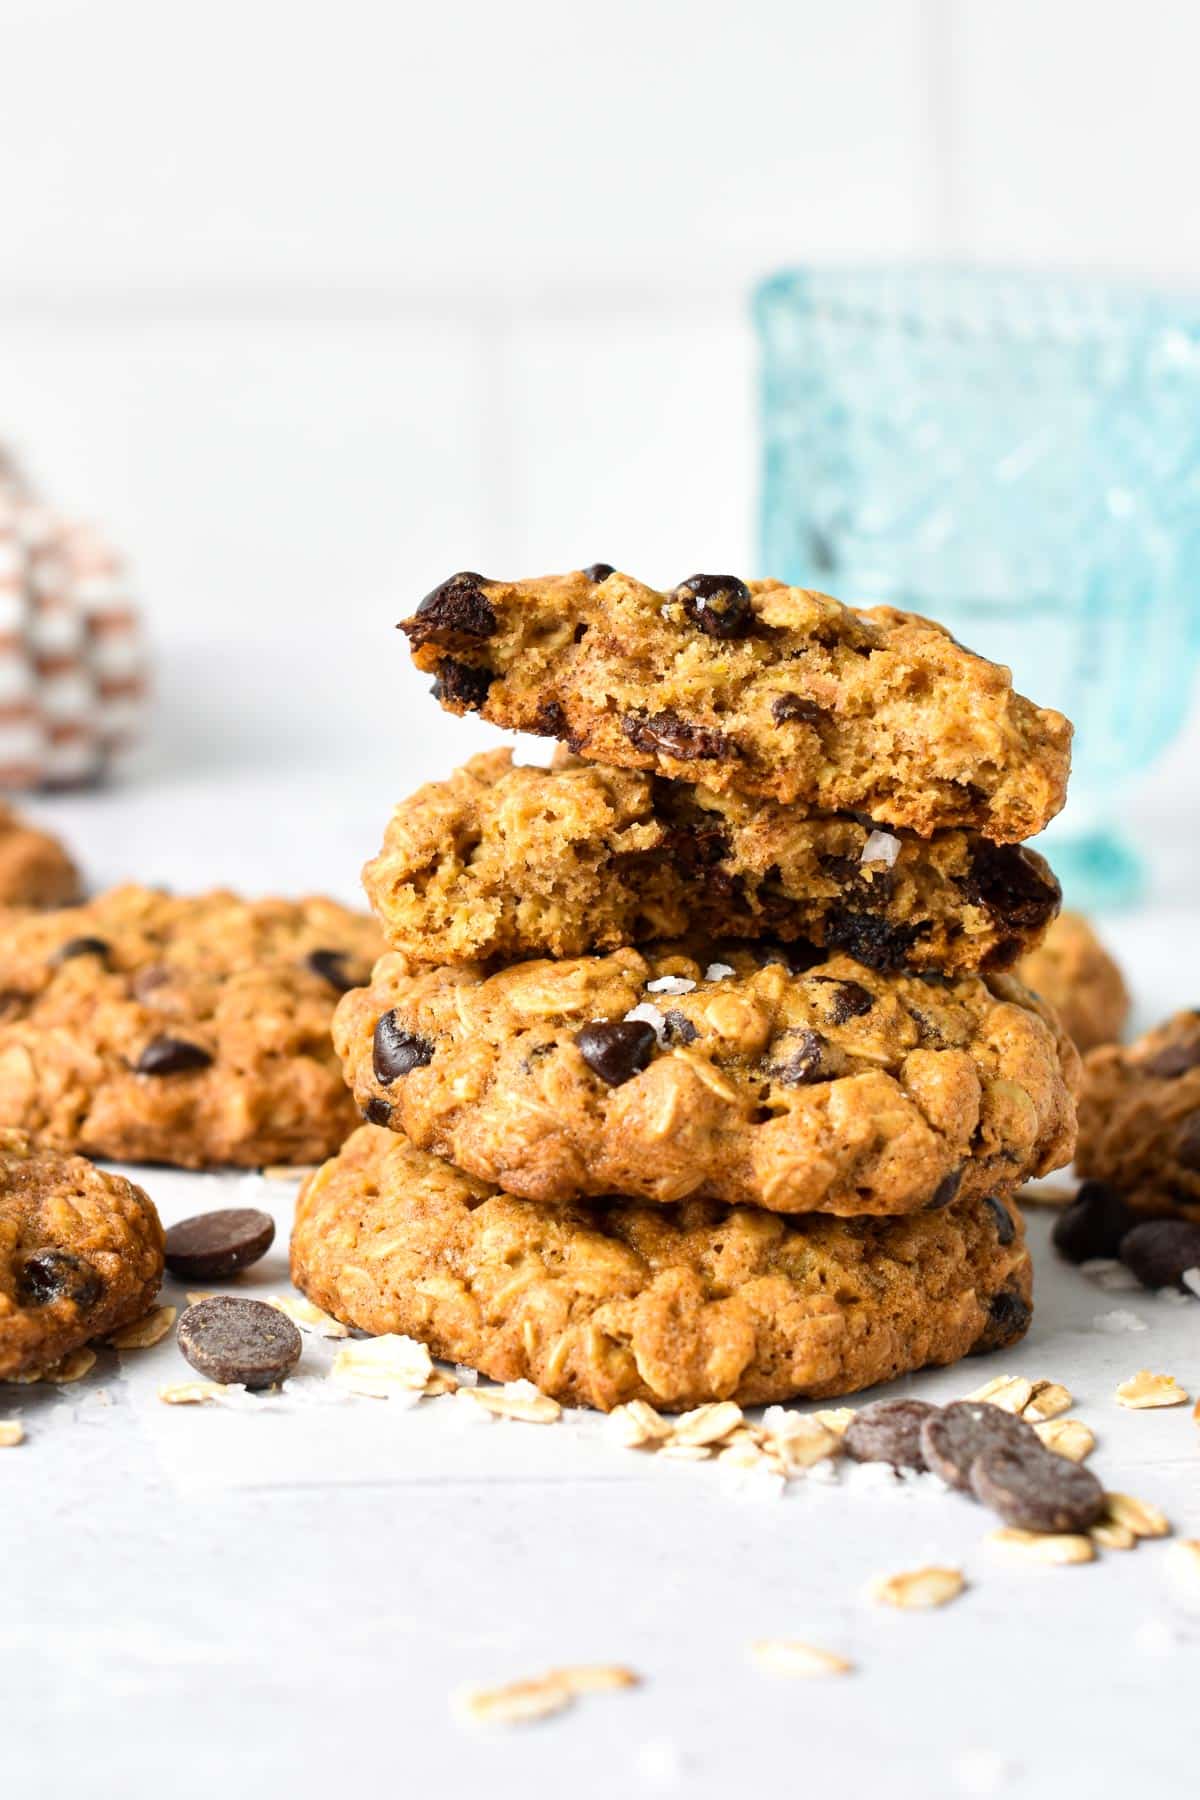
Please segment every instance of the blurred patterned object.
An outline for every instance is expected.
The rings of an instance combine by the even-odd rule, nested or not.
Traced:
[[[12,457],[0,448],[0,789],[73,787],[93,783],[119,765],[140,736],[147,688],[145,649],[139,613],[132,600],[125,560],[94,528],[63,516],[39,498]]]

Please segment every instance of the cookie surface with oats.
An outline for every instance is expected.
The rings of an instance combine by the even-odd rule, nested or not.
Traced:
[[[1070,1159],[1077,1054],[1013,977],[881,975],[839,954],[793,972],[776,949],[658,947],[574,960],[525,962],[491,973],[482,965],[420,970],[397,953],[380,959],[369,987],[345,996],[335,1017],[334,1037],[357,1100],[372,1123],[401,1127],[414,1143],[519,1196],[543,1201],[619,1193],[665,1202],[698,1196],[781,1211],[898,1214],[1009,1189]]]
[[[691,1201],[667,1209],[621,1198],[550,1206],[518,1201],[411,1146],[401,1135],[367,1125],[303,1185],[291,1250],[293,1281],[322,1310],[370,1334],[399,1333],[424,1341],[434,1355],[473,1366],[500,1382],[526,1378],[559,1400],[605,1409],[639,1397],[671,1411],[730,1397],[746,1405],[798,1396],[831,1397],[1020,1338],[1030,1319],[1031,1270],[1019,1218],[1009,1241],[986,1205],[961,1200],[936,1213],[899,1220],[786,1219],[754,1209]]]
[[[41,1148],[20,1131],[0,1130],[0,1379],[10,1379],[52,1366],[73,1350],[143,1315],[159,1289],[163,1266],[163,1233],[153,1203],[139,1187],[119,1176],[99,1170],[83,1158]]]
[[[1072,727],[1060,713],[1040,709],[1014,692],[1009,670],[971,654],[936,623],[886,607],[857,611],[825,595],[772,582],[700,574],[663,593],[599,564],[586,571],[512,583],[461,572],[437,587],[403,623],[417,667],[436,675],[435,695],[451,712],[477,711],[496,725],[556,738],[585,758],[831,813],[863,811],[876,821],[929,834],[942,827],[972,826],[994,841],[1018,842],[1042,829],[1064,803]]]
[[[576,955],[698,931],[736,938],[798,940],[845,950],[874,968],[1006,968],[1034,944],[1059,906],[1059,886],[1043,859],[1022,847],[991,844],[973,832],[951,829],[929,840],[882,832],[853,817],[805,817],[773,800],[751,800],[635,771],[570,761],[552,769],[513,766],[510,752],[499,750],[475,757],[446,780],[428,784],[395,809],[380,852],[364,869],[365,889],[392,947],[428,963]]]
[[[79,872],[68,852],[54,835],[38,828],[12,807],[0,801],[0,907],[26,907],[39,908],[71,905],[80,899],[82,890]]]
[[[156,1161],[188,1167],[317,1161],[337,1146],[356,1120],[329,1039],[330,1020],[339,994],[366,976],[380,946],[374,922],[324,899],[246,901],[222,891],[186,898],[126,885],[79,907],[6,919],[0,948],[0,1123],[32,1131],[47,1144],[128,1161]]]
[[[1135,1213],[1178,1216],[1200,1222],[1200,1012],[1184,1010],[1128,1046],[1103,1045],[1085,1057],[1079,1116],[1078,1173],[1107,1183]]]
[[[1069,911],[1061,913],[1051,924],[1041,944],[1025,956],[1017,971],[1021,980],[1053,1006],[1080,1052],[1120,1039],[1130,1011],[1130,998],[1120,969],[1083,915]]]

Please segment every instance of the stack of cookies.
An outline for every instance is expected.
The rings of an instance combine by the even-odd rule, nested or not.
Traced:
[[[367,1125],[305,1185],[293,1245],[293,1277],[315,1302],[355,1327],[417,1336],[437,1355],[601,1409],[639,1397],[669,1411],[724,1397],[750,1404],[798,1396],[829,1397],[1019,1339],[1030,1319],[1031,1272],[1013,1192],[1071,1157],[1078,1057],[1051,1012],[1006,970],[1038,942],[1060,901],[1046,862],[1022,846],[1062,806],[1069,763],[1069,723],[1014,694],[1009,671],[969,653],[936,624],[888,608],[858,611],[810,591],[699,574],[665,594],[597,564],[567,576],[511,584],[460,573],[432,592],[402,627],[442,706],[560,742],[553,767],[516,767],[505,750],[478,757],[401,805],[364,880],[391,950],[336,1012],[334,1040]]]

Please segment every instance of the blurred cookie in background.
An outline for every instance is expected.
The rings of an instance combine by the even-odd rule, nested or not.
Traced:
[[[0,907],[45,908],[73,905],[82,898],[82,885],[77,867],[66,849],[55,836],[36,827],[10,806],[0,800]]]
[[[1087,919],[1080,914],[1064,910],[1050,926],[1042,943],[1022,960],[1017,971],[1022,981],[1055,1008],[1080,1052],[1120,1040],[1130,1010],[1130,998],[1121,970],[1099,939]]]
[[[1075,1166],[1079,1174],[1114,1191],[1133,1213],[1183,1218],[1200,1223],[1200,1013],[1185,1009],[1126,1046],[1111,1044],[1098,1047],[1086,1057],[1079,1099],[1079,1130]]]
[[[41,501],[11,456],[0,450],[0,788],[69,787],[92,783],[116,766],[140,736],[147,685],[142,628],[123,559],[96,529],[64,517]]]

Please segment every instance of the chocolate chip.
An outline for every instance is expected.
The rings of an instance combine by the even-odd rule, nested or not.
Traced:
[[[1157,1053],[1139,1065],[1142,1073],[1161,1079],[1176,1079],[1200,1064],[1200,1039],[1192,1043],[1169,1044]]]
[[[768,1073],[773,1080],[782,1086],[795,1086],[812,1084],[825,1078],[823,1072],[823,1052],[828,1048],[827,1041],[818,1033],[810,1029],[802,1029],[795,1033],[784,1034],[777,1043],[776,1049],[783,1052],[768,1066]]]
[[[575,1042],[588,1066],[610,1086],[620,1085],[647,1066],[657,1040],[655,1030],[648,1022],[630,1020],[626,1021],[594,1021],[585,1026],[576,1036]]]
[[[730,854],[731,846],[728,835],[718,826],[697,821],[689,824],[669,827],[656,853],[686,876],[693,877],[704,871],[709,871]]]
[[[1145,1287],[1153,1289],[1172,1287],[1188,1291],[1182,1277],[1186,1271],[1200,1269],[1200,1224],[1178,1219],[1159,1219],[1139,1222],[1122,1237],[1119,1248],[1120,1259]]]
[[[186,1308],[179,1322],[176,1341],[189,1363],[208,1379],[225,1384],[239,1383],[250,1389],[262,1389],[283,1380],[301,1359],[302,1341],[294,1324],[276,1308],[260,1301],[228,1296],[213,1296]]]
[[[744,582],[734,576],[697,574],[683,581],[676,590],[686,616],[705,634],[722,640],[745,636],[753,628],[754,618],[750,591]]]
[[[825,961],[827,951],[804,940],[782,943],[767,940],[749,946],[760,966],[781,964],[794,974],[803,974]]]
[[[973,846],[970,873],[961,883],[971,898],[1009,925],[1032,931],[1049,922],[1058,911],[1061,901],[1061,890],[1057,881],[1041,861],[1021,845],[995,844],[981,838]]]
[[[1032,1442],[1040,1454],[1047,1454],[1031,1425],[998,1407],[982,1402],[960,1401],[935,1410],[920,1426],[920,1449],[927,1467],[953,1487],[962,1490],[969,1489],[972,1466],[988,1450],[1004,1448],[1022,1449]]]
[[[1052,1231],[1052,1240],[1059,1253],[1068,1261],[1077,1264],[1099,1258],[1116,1258],[1122,1239],[1135,1222],[1135,1216],[1117,1192],[1107,1184],[1096,1180],[1089,1180],[1082,1183],[1073,1202],[1057,1216]]]
[[[874,1004],[874,995],[860,983],[851,980],[844,981],[829,977],[814,977],[814,981],[833,987],[834,991],[830,997],[830,1021],[836,1025],[844,1024],[851,1018],[861,1016],[870,1011]]]
[[[1193,1112],[1185,1118],[1177,1134],[1175,1142],[1175,1158],[1185,1168],[1200,1172],[1200,1112]]]
[[[497,626],[495,611],[482,590],[483,577],[473,572],[462,572],[451,577],[424,597],[414,616],[399,625],[415,648],[431,641],[443,643],[456,638],[487,639],[495,633]]]
[[[1004,1204],[995,1196],[986,1196],[983,1203],[991,1210],[995,1221],[998,1241],[1002,1247],[1008,1247],[1016,1238],[1016,1226],[1012,1215]]]
[[[886,1462],[897,1468],[923,1470],[927,1467],[921,1447],[921,1431],[925,1422],[940,1409],[919,1400],[901,1398],[870,1403],[858,1410],[847,1428],[842,1440],[843,1451],[857,1462]]]
[[[1005,1289],[994,1295],[989,1303],[987,1324],[980,1336],[972,1346],[969,1354],[980,1355],[1006,1348],[1020,1340],[1028,1328],[1032,1315],[1032,1307],[1019,1293]]]
[[[391,1126],[391,1105],[380,1096],[371,1096],[362,1110],[363,1118],[370,1124],[383,1127]]]
[[[926,1211],[935,1212],[943,1209],[952,1203],[956,1197],[960,1187],[964,1172],[964,1165],[947,1173],[938,1183],[925,1207]]]
[[[970,1486],[976,1497],[1012,1527],[1037,1532],[1082,1532],[1097,1521],[1106,1506],[1104,1489],[1094,1475],[1084,1467],[1047,1450],[1031,1432],[1032,1443],[988,1448],[977,1458],[970,1472]]]
[[[106,963],[110,948],[106,941],[94,936],[79,936],[69,940],[60,947],[51,960],[59,964],[78,957],[94,956]]]
[[[615,572],[614,566],[601,562],[597,562],[585,568],[583,572],[589,581],[594,584],[598,584],[604,581]]]
[[[847,911],[834,911],[825,919],[824,934],[827,947],[844,951],[856,961],[881,972],[894,972],[905,966],[915,944],[932,929],[927,921],[910,924],[893,923],[876,914]]]
[[[275,1235],[275,1222],[269,1213],[253,1208],[227,1208],[194,1215],[171,1226],[165,1234],[166,1266],[173,1275],[185,1280],[226,1278],[260,1260],[269,1250]]]
[[[698,1029],[684,1013],[677,1009],[671,1009],[664,1014],[663,1034],[665,1041],[672,1046],[685,1046],[695,1041],[699,1035]]]
[[[400,1024],[395,1010],[383,1014],[378,1021],[373,1036],[373,1068],[376,1079],[386,1086],[415,1069],[429,1064],[433,1058],[435,1047],[432,1041],[412,1032],[406,1031]]]
[[[19,1264],[16,1275],[17,1300],[23,1306],[42,1306],[61,1301],[72,1303],[81,1311],[91,1308],[103,1292],[103,1282],[94,1267],[70,1253],[55,1248],[33,1251]]]
[[[332,949],[316,949],[309,954],[305,960],[308,968],[315,974],[323,979],[337,992],[344,993],[356,985],[354,980],[346,971],[345,965],[349,952]]]
[[[151,1040],[144,1048],[134,1066],[137,1073],[156,1077],[196,1071],[210,1066],[214,1060],[212,1053],[203,1047],[190,1041],[169,1035],[161,1035]]]
[[[467,711],[479,711],[484,704],[495,676],[487,667],[475,667],[450,658],[445,658],[438,664],[437,677],[431,689],[433,696],[446,706]]]
[[[813,701],[791,692],[785,692],[775,697],[771,704],[771,716],[776,723],[799,722],[815,725],[828,716],[826,710]]]
[[[622,721],[623,733],[636,748],[646,753],[663,754],[679,760],[730,760],[738,755],[737,747],[731,739],[716,729],[700,726],[681,719],[674,711],[666,710],[653,715],[643,713],[627,715]]]
[[[564,710],[558,701],[546,701],[539,704],[535,718],[525,728],[533,735],[561,738],[567,733],[567,722]]]

